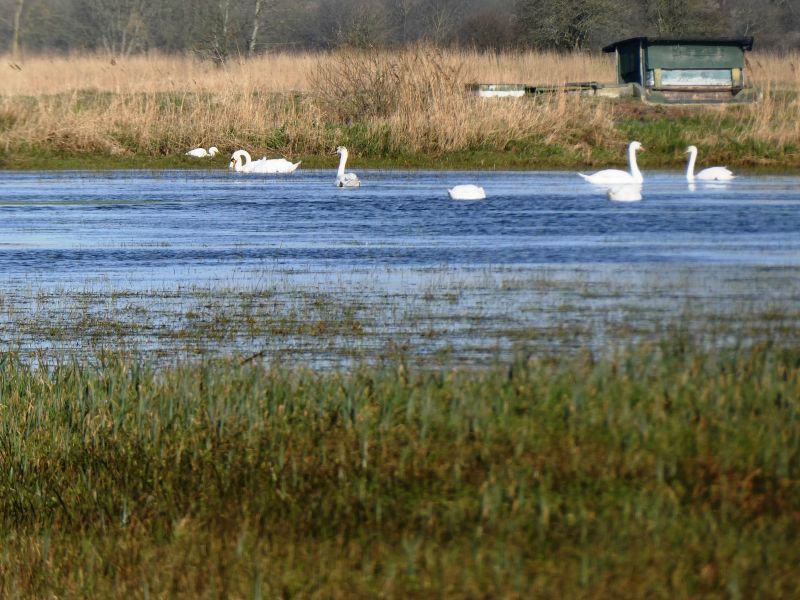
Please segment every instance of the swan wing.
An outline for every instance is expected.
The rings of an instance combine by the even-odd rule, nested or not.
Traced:
[[[269,159],[263,158],[258,160],[249,162],[247,172],[267,174],[281,174],[294,172],[301,163],[292,163],[285,159]]]
[[[207,151],[203,148],[196,148],[186,152],[185,155],[195,157],[204,157],[208,155]]]
[[[613,201],[626,202],[638,201],[642,200],[641,190],[641,186],[634,184],[623,184],[608,189],[607,194],[608,198]]]
[[[486,197],[484,189],[480,186],[468,184],[454,186],[453,188],[448,189],[448,193],[451,199],[458,200],[476,200],[485,199]]]
[[[725,167],[711,167],[702,170],[696,174],[696,179],[709,180],[729,180],[735,177],[731,171]]]
[[[603,185],[639,183],[633,175],[629,172],[616,169],[607,169],[588,175],[577,173],[586,181],[593,184]]]
[[[360,187],[360,181],[355,173],[346,173],[341,176],[337,178],[336,185],[339,187]]]

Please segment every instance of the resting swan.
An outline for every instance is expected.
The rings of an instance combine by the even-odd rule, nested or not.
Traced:
[[[185,155],[199,158],[206,157],[212,157],[219,153],[219,149],[215,146],[211,146],[207,152],[204,148],[198,147],[186,152]]]
[[[470,184],[463,185],[457,185],[452,188],[448,189],[449,197],[454,200],[478,200],[485,199],[486,195],[484,190],[482,187]]]
[[[264,158],[254,161],[246,150],[239,150],[233,153],[228,167],[238,172],[251,173],[280,174],[286,174],[294,172],[302,162],[293,163],[283,158],[277,159],[268,159]]]
[[[685,153],[689,154],[689,161],[687,167],[686,176],[688,181],[692,183],[695,179],[708,181],[715,180],[720,181],[733,179],[735,177],[733,173],[725,167],[712,167],[701,170],[699,173],[695,174],[694,169],[698,151],[695,145],[690,145],[687,149]]]
[[[614,169],[603,170],[590,175],[586,175],[578,173],[583,179],[590,183],[603,185],[622,184],[639,184],[643,183],[643,177],[638,167],[636,157],[636,152],[645,150],[638,141],[632,141],[628,147],[628,161],[630,172]]]
[[[621,184],[607,190],[607,196],[609,200],[623,202],[630,202],[642,200],[641,190],[641,186],[637,184]]]
[[[336,180],[336,187],[360,187],[360,181],[355,173],[345,173],[345,167],[348,156],[348,152],[346,148],[342,146],[338,146],[336,151],[340,156],[340,160]]]

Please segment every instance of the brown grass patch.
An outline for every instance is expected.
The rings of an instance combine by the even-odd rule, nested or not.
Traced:
[[[387,155],[483,150],[504,152],[517,143],[559,145],[588,159],[593,147],[616,146],[625,142],[614,125],[640,107],[557,94],[535,99],[488,101],[463,93],[465,84],[476,81],[557,84],[572,81],[614,81],[614,62],[608,55],[534,52],[488,54],[440,50],[422,46],[400,51],[363,53],[277,54],[231,62],[222,69],[188,56],[143,55],[119,60],[100,55],[30,57],[0,78],[0,147],[9,153],[41,148],[64,152],[157,156],[181,153],[194,145],[216,145],[226,152],[244,146],[256,153],[318,154],[345,140],[358,142],[362,154]],[[764,99],[758,105],[737,109],[742,126],[725,137],[780,146],[795,144],[800,137],[799,55],[749,55],[750,80],[764,87]],[[694,109],[708,119],[710,132],[731,113],[724,110]],[[678,111],[663,117],[675,119]]]

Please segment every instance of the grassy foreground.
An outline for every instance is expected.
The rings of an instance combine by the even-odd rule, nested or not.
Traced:
[[[401,361],[346,373],[269,369],[244,361],[210,362],[155,370],[123,355],[108,355],[95,365],[66,362],[51,369],[36,369],[6,353],[0,363],[0,596],[7,598],[149,598],[558,597],[741,598],[796,597],[800,592],[800,350],[768,346],[704,354],[678,337],[665,344],[638,347],[614,358],[597,360],[588,355],[557,360],[523,359],[484,370],[415,371]]]
[[[255,155],[280,155],[303,160],[305,167],[335,168],[334,146],[349,146],[354,167],[512,168],[577,168],[624,163],[626,142],[637,138],[649,148],[640,161],[645,168],[684,166],[684,148],[691,143],[700,147],[701,163],[776,170],[800,168],[800,79],[796,55],[753,54],[748,60],[748,79],[762,90],[762,101],[748,106],[679,108],[647,107],[636,101],[608,101],[554,93],[537,98],[486,100],[464,93],[469,82],[556,84],[572,81],[614,82],[613,60],[605,55],[523,52],[494,55],[442,50],[423,46],[400,51],[344,51],[328,54],[279,54],[231,63],[220,69],[186,57],[142,56],[123,59],[102,56],[32,57],[18,63],[8,57],[10,68],[0,82],[0,168],[224,168],[233,149],[245,148]],[[188,148],[217,145],[223,154],[212,161],[185,158]]]

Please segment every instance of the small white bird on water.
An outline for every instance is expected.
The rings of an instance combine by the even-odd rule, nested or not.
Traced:
[[[345,167],[348,156],[348,152],[346,148],[342,146],[337,146],[336,151],[340,156],[340,160],[336,180],[336,187],[360,187],[360,181],[356,174],[352,173],[345,173]]]
[[[480,186],[469,184],[461,184],[448,189],[449,197],[454,200],[478,200],[485,199],[486,195],[484,189]]]
[[[637,141],[632,141],[628,147],[628,161],[630,172],[617,169],[608,169],[589,175],[578,173],[586,182],[601,185],[628,184],[643,184],[643,176],[638,167],[636,156],[636,151],[643,151],[646,149]]]
[[[687,181],[692,182],[696,179],[706,181],[728,181],[735,177],[733,173],[725,167],[712,167],[704,169],[695,174],[694,169],[698,151],[695,145],[690,145],[685,152],[689,155],[689,159],[686,174]]]
[[[200,147],[187,151],[185,155],[199,158],[208,157],[212,157],[219,153],[219,149],[215,146],[211,146],[208,150]]]
[[[261,159],[253,161],[250,154],[245,150],[239,150],[233,153],[228,167],[238,172],[251,173],[274,174],[288,174],[294,172],[302,162],[293,163],[283,158],[275,159],[268,159],[264,157]]]

